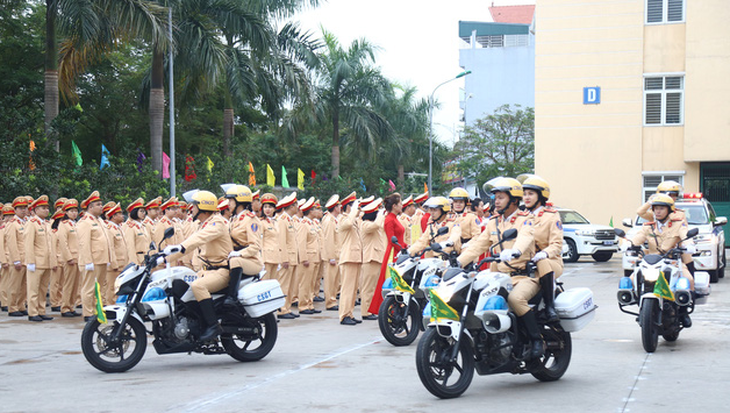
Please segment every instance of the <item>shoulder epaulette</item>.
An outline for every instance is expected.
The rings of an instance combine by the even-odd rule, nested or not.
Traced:
[[[550,208],[544,208],[545,213],[546,212],[557,213],[558,211],[556,209]]]
[[[649,222],[646,222],[642,225],[647,226],[653,225],[656,223],[653,221]]]
[[[523,216],[527,216],[531,214],[530,213],[529,211],[519,211],[517,215]]]
[[[676,222],[680,221],[683,221],[683,218],[679,217],[677,217],[670,220]]]

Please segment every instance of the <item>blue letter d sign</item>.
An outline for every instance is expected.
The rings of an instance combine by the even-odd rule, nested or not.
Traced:
[[[583,104],[600,104],[601,98],[601,91],[600,87],[584,87],[583,92]]]

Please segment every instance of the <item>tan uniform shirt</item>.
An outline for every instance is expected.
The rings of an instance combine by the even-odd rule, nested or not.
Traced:
[[[233,250],[233,246],[230,235],[229,229],[229,225],[224,217],[217,213],[210,216],[200,227],[198,230],[181,244],[187,250],[199,249],[198,257],[209,265],[216,266],[221,266],[226,265],[229,253]]]
[[[461,229],[461,236],[463,241],[465,242],[474,238],[478,237],[481,233],[480,221],[478,217],[473,213],[469,211],[465,211],[459,214],[455,214],[457,222]]]
[[[77,226],[79,246],[79,266],[81,267],[91,263],[100,265],[112,263],[113,259],[113,255],[111,244],[106,230],[102,221],[90,214],[86,214],[78,223]]]
[[[297,242],[297,228],[292,218],[286,212],[282,212],[277,219],[279,227],[279,235],[280,239],[279,243],[281,250],[281,256],[282,262],[287,262],[291,265],[299,265],[299,252]],[[306,258],[302,257],[302,261]]]
[[[308,261],[307,254],[307,226],[303,223],[303,219],[300,219],[297,215],[291,218],[296,229],[296,244],[297,252],[299,259],[300,264],[301,262]]]
[[[107,220],[106,225],[107,232],[112,245],[112,249],[114,258],[110,270],[121,270],[129,263],[128,250],[122,231],[122,226]]]
[[[262,242],[262,259],[265,264],[279,264],[282,262],[281,255],[281,250],[279,244],[280,237],[279,236],[279,227],[276,218],[266,217],[260,219]]]
[[[151,238],[159,249],[163,249],[160,246],[163,239],[165,230],[170,227],[174,228],[175,233],[172,237],[166,240],[164,245],[176,245],[181,243],[185,238],[181,227],[167,217],[165,215],[157,221],[151,234]]]
[[[314,220],[304,217],[301,224],[305,232],[306,242],[306,252],[307,260],[313,264],[321,262],[321,252],[320,239],[318,225]]]
[[[150,239],[152,240],[156,239],[155,232],[155,230],[156,224],[158,220],[154,220],[152,219],[148,216],[146,216],[144,220],[142,222],[143,227],[145,228]]]
[[[142,264],[144,260],[144,256],[149,249],[151,239],[146,227],[141,223],[135,220],[129,219],[122,226],[123,237],[124,237],[127,248],[129,262],[138,264]]]
[[[405,213],[401,213],[398,217],[398,219],[404,228],[404,241],[407,247],[412,244],[412,234],[411,232],[412,218]]]
[[[362,247],[360,235],[360,225],[357,216],[358,212],[357,208],[353,208],[349,214],[343,214],[340,218],[337,228],[339,236],[339,242],[341,246],[339,259],[339,263],[362,263]]]
[[[505,249],[517,249],[523,254],[509,262],[509,266],[505,263],[492,264],[489,268],[493,271],[509,273],[515,270],[511,268],[524,269],[527,262],[534,254],[535,247],[534,230],[534,217],[526,211],[516,211],[510,216],[505,218],[501,215],[496,215],[490,218],[485,229],[478,238],[471,241],[468,248],[457,258],[462,266],[472,262],[491,247],[500,241],[503,233],[507,230],[513,228],[518,229],[518,235],[515,239],[505,242],[494,250],[495,255]]]
[[[26,264],[35,264],[37,269],[51,269],[57,266],[57,260],[56,249],[53,235],[51,231],[51,226],[46,221],[34,216],[28,222],[25,227],[24,242]]]
[[[8,263],[7,250],[5,247],[5,240],[4,242],[5,236],[5,227],[6,227],[5,223],[0,223],[0,265]]]
[[[330,261],[331,260],[337,260],[339,256],[339,236],[337,228],[339,220],[339,218],[334,216],[328,212],[323,217],[321,225],[322,249],[322,260]]]
[[[5,231],[5,244],[8,255],[8,263],[12,265],[16,263],[25,264],[25,250],[24,246],[25,232],[25,228],[27,221],[16,216],[15,215],[7,225]]]
[[[370,221],[364,220],[360,222],[361,230],[361,236],[363,252],[363,263],[366,263],[374,261],[378,262],[382,262],[385,252],[385,247],[386,245],[380,233],[384,226],[376,221]]]
[[[234,250],[241,250],[241,258],[254,258],[260,266],[264,266],[261,257],[262,240],[261,237],[262,226],[260,221],[253,212],[244,210],[235,217],[231,218],[230,229],[230,234],[232,241]]]
[[[641,231],[636,234],[632,240],[633,245],[641,245],[648,240],[648,249],[650,254],[664,253],[675,247],[687,236],[688,226],[679,216],[672,219],[668,219],[666,225],[653,221],[645,223],[642,227]]]
[[[558,261],[562,267],[562,257],[563,229],[559,214],[555,209],[542,207],[531,214],[534,216],[534,235],[536,247],[536,252],[543,251],[547,253],[548,259]]]
[[[461,245],[461,229],[453,215],[446,217],[443,221],[436,223],[430,220],[426,229],[412,246],[408,248],[408,253],[411,255],[417,254],[430,246],[432,236],[436,234],[439,228],[444,227],[450,228],[446,234],[435,237],[434,242],[443,243],[449,242],[454,243],[452,247],[444,248],[443,252],[450,252],[453,250],[460,251]],[[423,255],[427,258],[438,256],[434,253],[429,251]],[[414,222],[414,226],[419,225],[420,230],[420,222]]]
[[[76,260],[78,263],[79,255],[79,249],[77,223],[70,219],[66,219],[59,223],[56,234],[60,264],[66,264],[72,260]]]

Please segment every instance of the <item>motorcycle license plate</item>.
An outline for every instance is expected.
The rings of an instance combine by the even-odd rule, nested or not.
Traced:
[[[603,245],[607,246],[611,246],[615,243],[612,241],[605,241],[604,240]]]

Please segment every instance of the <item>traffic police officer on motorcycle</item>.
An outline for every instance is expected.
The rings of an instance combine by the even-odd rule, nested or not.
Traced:
[[[457,260],[463,266],[472,262],[492,246],[502,241],[502,233],[509,229],[517,229],[518,234],[515,239],[504,242],[493,251],[499,253],[500,263],[491,265],[490,270],[511,274],[513,287],[508,296],[509,305],[523,325],[531,342],[529,358],[539,358],[544,352],[542,339],[536,317],[527,302],[540,291],[539,280],[522,275],[529,260],[533,257],[535,248],[534,229],[534,217],[528,212],[518,210],[523,196],[523,188],[517,179],[500,177],[488,182],[485,186],[495,197],[494,201],[497,214],[490,218],[485,231],[476,239],[469,242]]]
[[[470,240],[479,236],[481,232],[480,221],[476,215],[467,208],[470,203],[468,192],[464,188],[458,187],[453,189],[449,194],[449,199],[451,200],[453,212],[461,229],[461,239],[462,245]]]
[[[433,242],[441,243],[441,250],[449,253],[452,249],[460,252],[461,242],[461,229],[455,217],[448,215],[451,209],[448,200],[444,197],[439,196],[430,198],[425,202],[424,207],[430,215],[429,222],[424,232],[412,246],[407,250],[410,255],[418,254],[429,246]],[[445,227],[450,230],[446,233],[441,235],[437,235],[438,229]],[[436,256],[432,251],[428,251],[424,256],[426,259]]]

